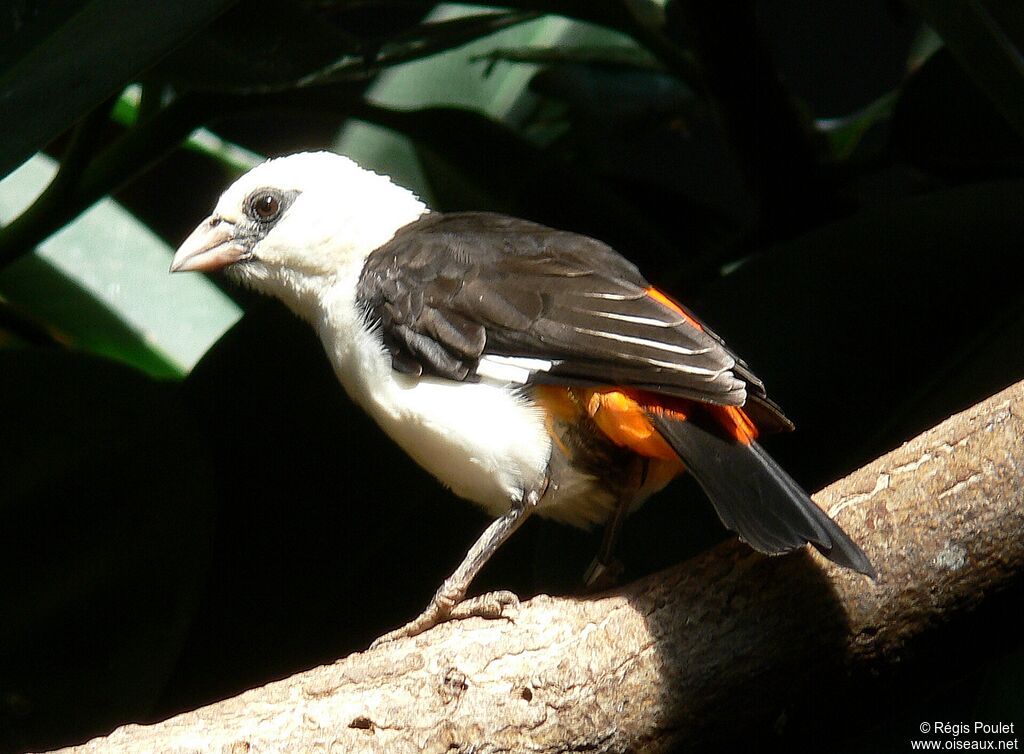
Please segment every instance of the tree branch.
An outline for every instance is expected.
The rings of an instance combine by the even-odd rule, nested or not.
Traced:
[[[467,619],[442,625],[419,637],[364,652],[151,726],[130,725],[67,752],[220,751],[606,751],[688,749],[734,735],[737,729],[769,725],[785,704],[820,696],[824,683],[831,707],[841,715],[856,678],[878,684],[942,625],[964,616],[992,594],[1018,583],[1024,560],[1024,382],[956,416],[823,490],[816,497],[868,551],[880,573],[877,583],[836,568],[814,553],[767,559],[732,541],[684,564],[602,596],[586,599],[536,597],[502,620]]]

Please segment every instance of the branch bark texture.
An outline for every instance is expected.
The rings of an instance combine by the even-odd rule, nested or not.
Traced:
[[[108,736],[64,751],[81,752],[466,752],[657,751],[694,749],[760,717],[765,725],[783,704],[816,686],[831,691],[853,676],[883,675],[936,627],[972,610],[993,593],[1019,582],[1024,556],[1024,382],[958,415],[821,491],[816,498],[866,550],[880,572],[877,582],[840,570],[812,552],[768,559],[733,541],[667,571],[591,599],[537,597],[497,619],[472,618],[441,625],[424,635],[361,653],[151,726],[126,725]]]

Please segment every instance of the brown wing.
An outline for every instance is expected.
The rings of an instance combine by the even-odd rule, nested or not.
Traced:
[[[429,214],[399,231],[392,240],[368,256],[359,284],[358,298],[373,321],[378,322],[397,371],[432,374],[455,380],[475,380],[482,361],[494,356],[542,360],[551,365],[531,372],[529,382],[622,385],[722,405],[744,405],[749,396],[784,423],[776,407],[765,399],[763,385],[723,342],[686,311],[655,291],[632,264],[604,243],[586,237],[491,213]]]

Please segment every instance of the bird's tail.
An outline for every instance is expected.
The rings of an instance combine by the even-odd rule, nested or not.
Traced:
[[[723,523],[757,550],[771,554],[786,552],[809,543],[834,562],[875,579],[876,573],[867,556],[850,538],[764,450],[752,437],[738,440],[716,425],[714,420],[700,421],[680,419],[669,413],[652,412],[647,414],[657,430],[679,456],[710,499]]]

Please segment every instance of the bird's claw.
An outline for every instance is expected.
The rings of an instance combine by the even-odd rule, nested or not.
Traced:
[[[605,562],[596,556],[584,574],[584,584],[587,592],[592,593],[603,591],[616,585],[624,570],[624,565],[618,559],[613,558]]]
[[[459,620],[471,617],[478,617],[491,620],[504,618],[511,619],[512,615],[520,609],[520,601],[517,595],[510,591],[501,590],[483,594],[473,598],[465,600],[456,605],[449,616],[449,620]]]
[[[454,602],[438,594],[420,616],[401,627],[385,634],[378,638],[369,646],[371,650],[401,639],[414,637],[427,631],[440,623],[474,617],[489,619],[510,618],[509,613],[518,610],[520,603],[519,598],[514,593],[507,591],[496,591],[458,602]]]

